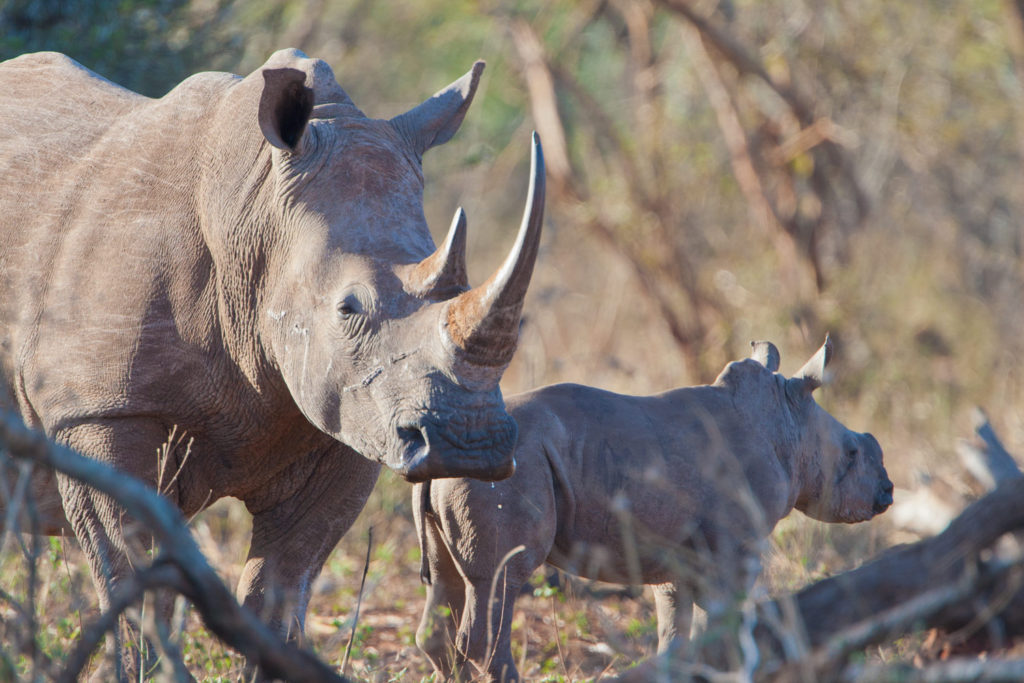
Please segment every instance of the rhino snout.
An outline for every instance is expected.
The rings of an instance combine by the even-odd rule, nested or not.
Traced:
[[[873,504],[873,514],[877,515],[886,511],[893,503],[893,497],[894,485],[886,476],[876,492]]]
[[[401,462],[392,468],[405,479],[414,483],[437,478],[467,477],[490,481],[502,480],[512,475],[515,469],[514,450],[517,433],[516,423],[508,415],[492,427],[475,433],[452,433],[452,423],[438,424],[428,421],[399,425],[397,429],[401,453]]]

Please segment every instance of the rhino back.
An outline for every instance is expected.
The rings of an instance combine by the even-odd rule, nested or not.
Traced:
[[[698,543],[716,545],[719,527],[750,527],[749,521],[735,497],[746,479],[773,526],[785,505],[775,498],[788,496],[785,477],[765,440],[765,430],[749,423],[746,410],[738,410],[730,393],[719,387],[690,387],[655,396],[627,396],[579,385],[556,385],[507,399],[511,411],[521,426],[519,452],[534,440],[528,425],[556,416],[567,435],[555,456],[565,472],[559,495],[559,528],[551,560],[559,566],[579,573],[588,562],[595,566],[607,563],[593,578],[617,581],[628,579],[622,551],[627,535],[640,542],[648,581],[659,581],[664,569],[664,547],[691,547],[698,532],[704,536]]]
[[[0,65],[0,89],[7,94],[0,103],[0,174],[5,190],[0,196],[0,360],[7,383],[26,420],[54,434],[64,426],[85,419],[157,415],[196,434],[226,429],[230,437],[246,430],[239,391],[251,390],[225,352],[214,260],[202,232],[203,222],[197,197],[211,141],[206,134],[216,106],[237,78],[224,74],[198,74],[160,99],[146,98],[116,86],[65,57],[47,53],[22,57]]]

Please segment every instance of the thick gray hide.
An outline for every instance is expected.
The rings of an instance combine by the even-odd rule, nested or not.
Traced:
[[[516,247],[483,291],[467,287],[464,258],[465,219],[460,211],[446,242],[436,251],[422,211],[422,152],[454,134],[472,98],[484,64],[411,111],[390,121],[367,118],[349,100],[326,63],[286,49],[246,78],[222,73],[198,73],[158,100],[145,98],[114,85],[62,55],[41,52],[0,63],[0,374],[0,403],[59,441],[163,488],[188,516],[223,495],[241,498],[254,516],[253,539],[238,595],[273,622],[302,624],[311,580],[366,501],[382,462],[414,481],[440,475],[501,478],[511,473],[516,426],[505,410],[497,383],[515,347],[520,308],[535,258],[544,198],[542,157],[536,138],[530,198]],[[110,585],[130,571],[122,521],[111,501],[71,481],[48,481],[41,474],[36,484],[45,532],[71,526],[86,551],[105,608]],[[174,427],[192,445],[186,462],[184,446],[159,466],[156,453]],[[290,613],[265,601],[273,592],[289,604]],[[480,350],[480,338],[492,340],[490,355]]]
[[[753,358],[729,364],[713,385],[679,389],[651,397],[624,396],[580,385],[554,385],[506,399],[520,430],[515,475],[493,485],[466,479],[437,480],[415,486],[413,510],[423,549],[427,599],[417,641],[439,672],[447,674],[455,665],[464,681],[473,675],[470,663],[493,680],[515,680],[517,676],[509,645],[514,600],[535,568],[546,562],[573,574],[596,580],[654,586],[661,651],[678,635],[688,637],[693,599],[710,611],[721,610],[749,589],[759,570],[759,547],[778,521],[795,507],[824,522],[856,522],[869,519],[892,504],[892,489],[877,441],[869,434],[851,432],[817,405],[810,393],[821,384],[831,352],[829,340],[791,380],[778,373],[779,352],[768,342],[755,343]],[[503,556],[520,546],[497,576],[495,602],[490,608],[492,648],[488,649],[488,596]],[[451,608],[451,618],[441,616],[443,607]]]

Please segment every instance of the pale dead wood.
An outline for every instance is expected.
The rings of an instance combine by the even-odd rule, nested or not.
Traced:
[[[84,457],[68,448],[50,441],[43,435],[27,428],[16,414],[4,410],[0,415],[0,443],[15,458],[35,462],[89,485],[110,496],[152,533],[160,548],[158,558],[148,570],[136,574],[136,584],[128,587],[111,610],[100,617],[105,627],[98,631],[100,636],[115,623],[128,598],[140,595],[142,590],[156,586],[170,587],[182,593],[195,605],[207,627],[221,640],[257,664],[267,676],[297,681],[347,681],[310,653],[282,640],[252,614],[241,607],[207,562],[195,543],[179,511],[167,500],[139,481],[116,471],[103,463]],[[64,674],[74,678],[82,668],[73,671],[73,666],[81,666],[79,659],[73,659]],[[86,629],[83,635],[96,632]]]
[[[975,409],[973,417],[976,434],[981,445],[967,441],[962,441],[957,443],[957,453],[966,470],[987,490],[991,490],[1004,481],[1022,475],[1021,471],[1014,458],[1003,445],[985,412],[980,407]]]
[[[986,559],[995,543],[1005,534],[1024,528],[1024,476],[1008,481],[969,507],[938,536],[891,550],[861,568],[815,583],[792,596],[810,646],[819,650],[815,664],[824,667],[834,666],[851,651],[832,641],[845,634],[859,649],[917,629],[937,628],[953,632],[972,624],[983,606],[993,605],[990,616],[1000,621],[1004,636],[1024,634],[1024,615],[1018,607],[1024,600],[1021,592],[1019,570],[1024,561],[1018,552],[1009,559]],[[776,637],[765,627],[757,634],[763,652],[781,652]]]
[[[1004,558],[992,552],[993,545],[1006,534],[1024,528],[1024,476],[1004,482],[996,490],[968,507],[942,534],[916,543],[895,548],[862,567],[818,582],[794,594],[758,605],[758,624],[754,632],[763,661],[754,678],[761,680],[785,681],[834,679],[845,670],[850,653],[913,631],[938,628],[948,632],[982,627],[996,631],[1004,640],[1024,634],[1024,591],[1020,590],[1024,558],[1020,552]],[[611,680],[623,682],[669,679],[664,676],[690,676],[696,672],[693,663],[677,661],[678,652],[651,660]],[[795,660],[784,642],[795,628],[810,650],[798,651]],[[703,643],[695,659],[700,662],[714,661],[716,643]],[[798,622],[780,631],[778,614],[787,612],[787,604],[795,613]],[[1014,670],[1021,662],[1009,662],[997,666]],[[943,677],[955,670],[940,669]],[[981,614],[986,623],[978,623]]]
[[[973,658],[954,658],[917,668],[909,664],[870,665],[850,667],[843,675],[841,680],[853,683],[938,683],[970,681],[1017,681],[1024,680],[1024,660],[989,660]]]

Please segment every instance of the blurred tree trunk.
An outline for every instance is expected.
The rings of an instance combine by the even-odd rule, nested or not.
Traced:
[[[785,83],[773,77],[757,57],[721,23],[701,14],[686,0],[659,0],[660,4],[686,20],[698,34],[684,32],[684,38],[695,61],[695,67],[715,112],[731,155],[734,173],[758,223],[762,225],[770,214],[769,224],[781,228],[798,247],[812,268],[817,289],[822,292],[828,284],[822,246],[828,237],[833,243],[832,251],[840,255],[844,250],[845,234],[859,227],[870,211],[868,198],[861,186],[852,160],[839,142],[842,136],[832,120],[817,113],[825,107],[806,96],[787,70]],[[744,131],[724,83],[722,62],[730,64],[739,78],[751,76],[767,84],[786,105],[797,126],[795,134],[781,136],[785,128],[771,114],[758,112],[757,123],[749,134]],[[789,258],[792,250],[782,240],[774,239],[775,246],[782,249],[781,260]],[[774,200],[763,187],[774,187]],[[746,108],[757,113],[758,107],[754,104]],[[732,87],[739,89],[739,80]]]
[[[533,117],[545,147],[551,194],[556,209],[568,213],[576,222],[629,263],[643,293],[653,301],[685,360],[691,374],[700,382],[714,378],[715,359],[709,363],[705,353],[707,329],[702,318],[718,315],[718,305],[699,287],[696,276],[697,270],[672,233],[673,214],[665,200],[672,189],[658,186],[650,167],[657,165],[656,136],[636,146],[647,153],[639,158],[622,142],[611,120],[571,75],[548,62],[544,48],[533,27],[523,20],[511,20],[510,28],[529,91]],[[615,148],[614,162],[624,185],[623,189],[637,219],[643,213],[652,223],[657,242],[645,244],[625,237],[622,230],[598,210],[586,182],[571,161],[564,126],[557,102],[556,82],[562,91],[577,98],[596,135]],[[640,82],[643,115],[653,127],[661,105],[656,96],[657,89],[646,82],[655,80],[650,71],[653,67],[646,18],[631,14],[627,24],[633,24],[630,35],[634,48],[631,53],[645,62],[643,66],[634,65],[634,83]],[[684,319],[667,290],[672,287],[681,288],[690,307],[688,319]]]
[[[1006,28],[1007,34],[1007,41],[1013,60],[1015,73],[1019,84],[1019,90],[1024,96],[1024,0],[1008,0],[1006,12],[1008,16]],[[1017,131],[1016,137],[1020,161],[1024,164],[1024,104],[1018,98],[1017,107]],[[1021,235],[1020,241],[1024,245],[1024,222],[1020,225]],[[1020,268],[1024,273],[1024,259],[1020,260]]]

